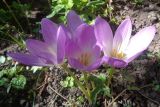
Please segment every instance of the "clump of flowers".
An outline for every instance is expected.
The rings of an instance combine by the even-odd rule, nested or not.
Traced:
[[[74,11],[70,11],[67,16],[67,26],[61,25],[59,26],[48,19],[44,18],[41,22],[41,31],[44,40],[42,41],[31,39],[27,39],[26,43],[29,54],[17,53],[8,53],[13,59],[19,62],[27,65],[48,66],[58,65],[63,67],[74,79],[77,84],[90,103],[91,104],[95,103],[95,99],[99,92],[103,92],[109,96],[109,85],[110,79],[106,85],[106,79],[90,75],[91,71],[95,70],[104,63],[117,68],[126,67],[128,64],[130,62],[136,58],[145,50],[146,50],[149,45],[153,39],[155,35],[156,30],[154,26],[150,26],[142,29],[135,35],[131,37],[132,27],[131,19],[127,18],[120,24],[115,33],[115,35],[113,38],[113,33],[108,23],[104,19],[97,17],[94,25],[89,25],[83,22],[80,18]],[[83,83],[78,80],[74,74],[67,66],[66,62],[64,62],[65,57],[68,61],[69,65],[73,68],[80,70],[84,76],[84,81]]]

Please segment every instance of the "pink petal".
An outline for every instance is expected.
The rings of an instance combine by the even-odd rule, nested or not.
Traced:
[[[76,69],[78,69],[84,71],[90,71],[94,70],[99,67],[102,63],[102,59],[99,59],[95,61],[95,62],[88,66],[85,66],[81,64],[78,60],[73,58],[69,58],[68,60],[70,65],[72,65],[70,66]]]
[[[21,63],[26,65],[37,66],[47,66],[46,61],[47,63],[47,61],[43,59],[33,55],[18,53],[9,53],[7,54],[15,60]]]
[[[74,69],[84,70],[85,66],[81,64],[78,60],[73,58],[69,58],[68,60],[68,64],[69,63],[71,67],[76,68]]]
[[[103,19],[99,17],[96,18],[94,29],[95,27],[95,35],[99,45],[102,47],[100,48],[104,48],[103,49],[105,53],[105,54],[109,55],[112,49],[113,38],[113,34],[111,29],[108,23]]]
[[[72,34],[69,29],[69,28],[62,24],[63,25],[60,25],[63,29],[65,31],[66,37],[66,41],[70,39],[72,39]]]
[[[91,53],[91,62],[94,62],[101,57],[101,51],[100,47],[96,45],[97,46],[94,46],[90,53]]]
[[[48,61],[50,61],[55,64],[56,62],[57,64],[57,60],[56,56],[57,58],[56,48],[51,47],[47,44],[43,42],[37,40],[31,39],[29,39],[26,41],[27,49],[29,49],[30,52],[34,55],[44,58]]]
[[[109,65],[116,68],[123,68],[127,66],[129,64],[123,60],[119,59],[106,56],[104,56],[103,61]]]
[[[58,63],[61,63],[63,60],[65,56],[65,48],[66,40],[66,36],[65,32],[61,26],[60,26],[58,30],[57,35],[58,39],[57,40],[57,59]]]
[[[88,51],[91,50],[94,45],[96,45],[96,40],[94,32],[94,28],[93,27],[86,24],[83,24],[81,25],[77,28],[75,33],[76,35],[75,40],[80,48],[84,51]]]
[[[113,41],[113,49],[119,49],[116,51],[124,51],[125,48],[126,50],[127,45],[128,45],[131,34],[132,28],[132,24],[130,19],[128,18],[126,19],[120,24],[115,33],[115,35]]]
[[[125,59],[125,60],[128,64],[130,62],[142,54],[143,54],[144,51],[143,51],[141,52],[140,52],[136,54],[131,57]]]
[[[99,67],[101,66],[102,62],[102,58],[100,58],[98,59],[90,65],[85,67],[85,71],[90,71],[95,70]]]
[[[77,43],[74,42],[76,41],[70,40],[68,42],[67,40],[66,48],[66,52],[65,50],[66,54],[66,57],[69,58],[76,58],[80,55],[78,54],[81,54],[82,50],[80,48],[77,44]]]
[[[50,20],[46,18],[43,18],[41,22],[41,31],[45,42],[49,44],[51,44],[56,43],[57,39],[57,31],[58,27],[57,24],[54,23]]]
[[[127,59],[129,59],[134,56],[136,57],[132,58],[132,60],[137,57],[137,53],[138,54],[147,49],[147,48],[153,39],[155,35],[156,31],[156,30],[155,26],[151,26],[144,28],[138,32],[135,36],[132,37],[126,50],[125,51],[126,55],[127,53]]]
[[[74,32],[78,26],[82,24],[83,22],[79,16],[74,12],[76,11],[71,10],[67,15],[67,25],[72,32]]]

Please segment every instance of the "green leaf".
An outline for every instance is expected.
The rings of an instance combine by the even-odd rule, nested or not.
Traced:
[[[66,87],[73,87],[74,85],[74,81],[73,77],[68,76],[64,81],[60,81],[61,86]]]
[[[47,18],[50,18],[56,15],[57,13],[58,15],[58,12],[62,10],[64,7],[64,5],[59,5],[55,6],[52,10],[52,13],[47,16]]]
[[[160,92],[160,85],[159,84],[154,86],[154,90]]]
[[[88,80],[94,82],[94,83],[96,87],[100,87],[100,88],[104,86],[104,82],[102,80],[95,76],[91,75],[92,76],[89,76]]]
[[[7,70],[1,70],[0,73],[0,78],[2,78],[7,72]]]
[[[95,87],[91,93],[91,99],[94,104],[93,105],[97,104],[96,103],[97,98],[98,94],[101,94],[105,96],[111,97],[111,94],[110,89],[107,85],[106,87],[106,83],[107,79],[105,74],[100,74],[99,76],[95,76],[91,75],[89,77],[89,81],[92,81],[94,83]]]
[[[106,82],[106,75],[101,73],[98,77],[101,81]]]
[[[23,89],[26,83],[26,77],[22,76],[24,75],[19,75],[19,76],[12,78],[11,83],[11,85],[15,88],[19,89]]]
[[[94,106],[96,104],[97,96],[98,94],[103,93],[103,95],[107,95],[107,96],[111,97],[110,90],[110,88],[108,87],[102,87],[104,88],[100,87],[96,87],[91,93],[91,99],[93,103]]]
[[[68,2],[66,6],[66,8],[71,9],[73,6],[74,5],[73,0],[68,0]]]
[[[88,0],[80,0],[83,2],[88,2]]]
[[[92,1],[88,2],[87,6],[93,6],[91,5],[96,6],[97,6],[105,4],[105,2],[100,0],[96,0],[98,1]]]
[[[107,97],[112,97],[111,94],[110,88],[107,86],[104,88],[103,89],[104,95],[109,96]]]
[[[79,96],[77,99],[81,102],[84,102],[84,97],[83,96]]]
[[[1,79],[0,80],[0,86],[2,86],[6,85],[9,81],[7,78],[3,78]]]
[[[68,85],[68,82],[66,81],[60,81],[61,86],[65,87],[65,89]]]
[[[7,75],[10,77],[14,77],[12,76],[16,75],[17,71],[16,66],[13,67],[9,69],[8,68]]]

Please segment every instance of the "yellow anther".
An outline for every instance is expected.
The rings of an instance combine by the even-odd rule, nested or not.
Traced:
[[[90,64],[91,57],[89,53],[82,53],[78,58],[79,62],[84,65],[87,66]]]
[[[111,56],[116,58],[121,59],[125,58],[127,56],[122,52],[123,51],[119,52],[115,49],[113,49],[111,53]]]

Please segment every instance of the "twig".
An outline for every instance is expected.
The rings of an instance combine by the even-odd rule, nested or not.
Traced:
[[[4,54],[5,51],[11,50],[16,47],[17,49],[17,45],[12,46],[14,45],[12,45],[10,46],[5,48],[1,50],[0,49],[0,54]],[[14,46],[15,46],[15,47],[14,48]]]
[[[40,96],[44,89],[47,83],[48,76],[48,72],[46,72],[44,81],[42,85],[37,88],[37,89],[41,89],[40,90],[38,94],[38,96]]]
[[[107,107],[107,103],[106,98],[104,102],[104,107]]]
[[[160,103],[152,99],[138,91],[137,90],[138,93],[147,99],[157,104],[158,105],[160,105]]]
[[[55,90],[50,86],[48,87],[58,95],[71,104],[73,105],[70,107],[77,107],[76,103],[72,101],[69,100],[63,96]]]
[[[127,89],[124,89],[120,94],[116,96],[117,97],[113,99],[111,103],[108,104],[108,107],[110,107],[121,95],[125,92],[126,92]]]
[[[154,86],[152,82],[151,84],[148,84],[141,87],[139,88],[142,89],[148,87]]]
[[[68,102],[69,102],[71,101],[67,101],[69,100],[63,96],[55,90],[50,86],[48,87],[58,95]]]
[[[55,102],[58,96],[56,93],[52,98],[53,99],[49,104],[53,105]],[[57,91],[61,92],[63,90],[63,86],[62,88]]]

